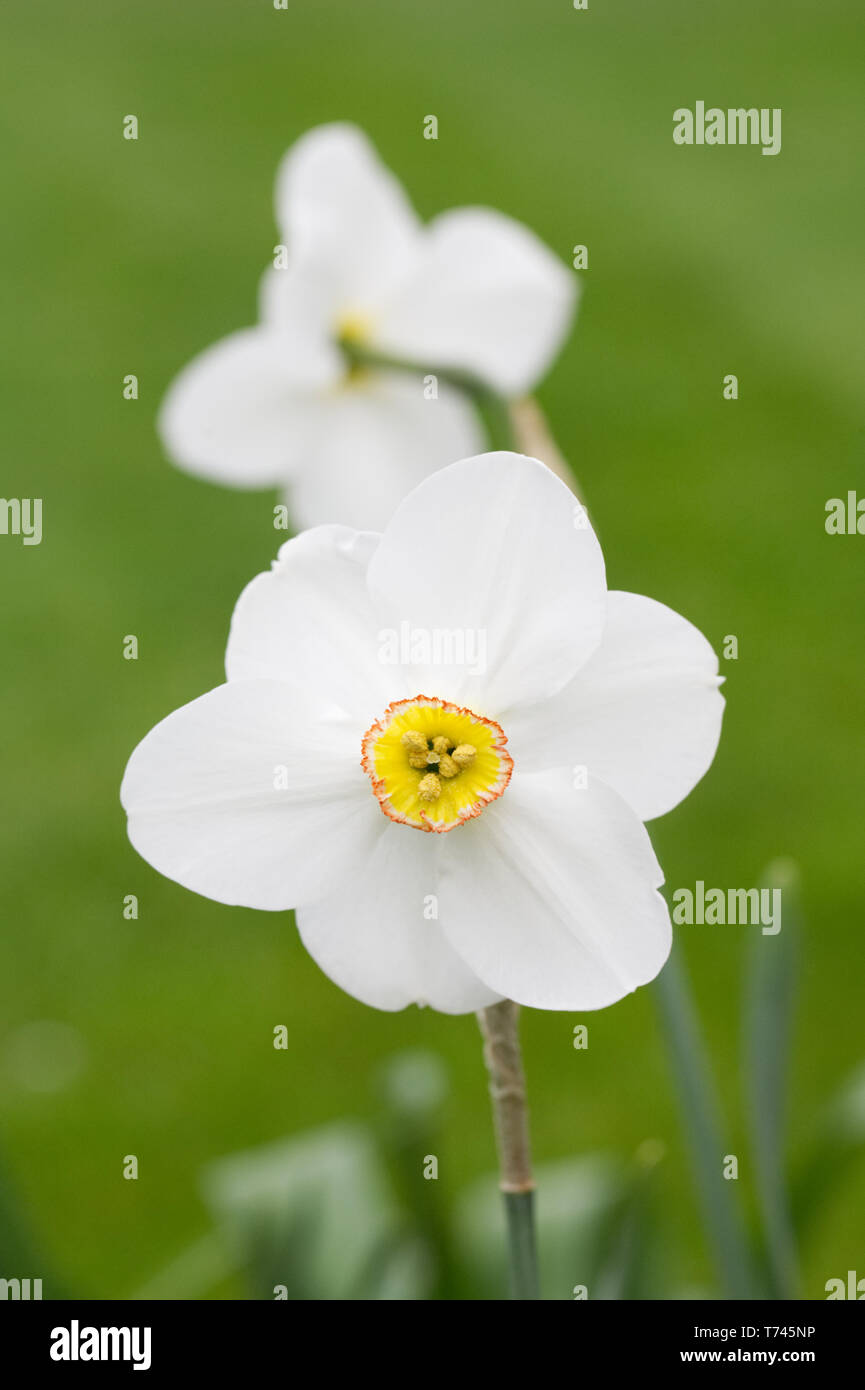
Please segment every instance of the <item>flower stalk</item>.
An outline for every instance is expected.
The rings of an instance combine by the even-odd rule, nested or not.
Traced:
[[[507,1222],[511,1277],[511,1297],[516,1300],[536,1300],[540,1298],[534,1220],[534,1181],[532,1173],[525,1078],[518,1032],[519,1005],[508,999],[478,1012],[478,1019],[484,1043],[484,1058],[488,1074],[500,1170],[500,1189],[503,1195]]]
[[[548,422],[537,400],[533,397],[524,397],[510,404],[510,419],[518,451],[541,461],[571,489],[577,497],[581,499],[581,491],[572,468],[564,456],[553,435]]]
[[[461,368],[441,366],[415,362],[375,351],[351,339],[341,338],[338,346],[352,367],[376,370],[409,372],[421,377],[432,376],[469,397],[480,415],[486,431],[491,451],[517,451],[518,447],[508,402],[477,375]]]

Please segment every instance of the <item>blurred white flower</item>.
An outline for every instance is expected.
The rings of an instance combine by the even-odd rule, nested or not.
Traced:
[[[288,486],[287,501],[300,526],[331,522],[381,529],[406,493],[433,470],[484,447],[479,422],[469,398],[443,381],[425,387],[422,373],[352,367],[340,341],[417,364],[468,371],[504,396],[519,396],[538,382],[560,345],[575,307],[576,283],[572,273],[525,227],[498,212],[477,207],[449,211],[424,227],[395,177],[383,166],[363,132],[349,124],[313,128],[288,151],[276,178],[276,219],[289,256],[286,268],[271,267],[262,278],[259,326],[234,333],[196,357],[175,380],[161,408],[159,428],[168,455],[188,471],[234,487]]]
[[[121,793],[133,846],[163,874],[216,901],[273,910],[295,907],[301,938],[322,969],[349,994],[384,1010],[422,1001],[449,1014],[476,1010],[503,996],[537,1008],[581,1010],[606,1006],[657,975],[670,949],[671,929],[659,868],[642,822],[674,807],[706,771],[716,751],[723,709],[717,659],[703,636],[686,620],[649,598],[607,590],[600,546],[568,489],[538,461],[505,453],[465,460],[434,474],[405,499],[381,537],[332,525],[311,530],[284,545],[272,570],[251,581],[235,608],[226,654],[227,683],[172,714],[149,733],[130,758]],[[387,638],[404,623],[414,635],[485,633],[485,669],[458,660],[460,645],[418,641],[401,665],[381,658]]]

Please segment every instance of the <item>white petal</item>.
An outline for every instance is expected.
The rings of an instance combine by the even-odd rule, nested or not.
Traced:
[[[328,265],[336,294],[346,312],[367,310],[413,267],[418,251],[421,224],[397,179],[380,161],[374,148],[360,129],[348,124],[337,123],[314,128],[295,143],[284,158],[276,178],[276,217],[292,256],[302,262],[310,258]]]
[[[554,766],[587,767],[590,773],[612,786],[645,821],[666,813],[685,798],[711,765],[719,741],[724,702],[719,690],[718,659],[707,640],[691,623],[664,605],[642,596],[612,590],[608,595],[608,616],[603,638],[593,657],[555,698],[516,711],[508,724],[509,747],[518,766],[525,770]]]
[[[428,226],[424,239],[424,253],[411,278],[397,288],[373,334],[377,347],[415,361],[469,369],[506,396],[525,393],[540,379],[559,348],[570,324],[576,300],[576,279],[534,234],[512,219],[486,208],[464,208],[441,215]]]
[[[354,719],[357,742],[353,755],[359,760],[361,736],[398,692],[393,689],[392,669],[382,665],[378,625],[366,584],[367,568],[379,537],[340,526],[322,526],[302,533],[282,546],[271,571],[258,575],[243,591],[234,610],[226,655],[226,672],[229,680],[277,679],[301,686],[325,713],[333,707]]]
[[[568,488],[538,461],[508,453],[493,453],[462,461],[433,475],[406,498],[389,524],[369,568],[369,584],[385,626],[399,629],[401,622],[430,635],[430,650],[437,632],[462,634],[462,647],[454,639],[451,660],[415,668],[417,690],[468,705],[474,712],[499,718],[520,701],[533,701],[562,687],[593,652],[602,634],[606,597],[603,558],[594,532],[582,522],[583,513]],[[442,640],[437,653],[447,655]]]
[[[180,466],[193,473],[237,487],[252,487],[283,483],[304,455],[306,436],[311,423],[307,410],[307,394],[314,389],[320,391],[341,374],[341,363],[328,351],[316,352],[296,336],[264,327],[244,330],[221,340],[189,363],[172,384],[161,406],[158,428],[168,455]]]
[[[278,268],[272,265],[262,275],[259,285],[259,316],[262,323],[282,330],[295,338],[301,352],[311,358],[313,366],[326,354],[328,364],[342,371],[343,360],[333,341],[333,327],[339,316],[340,302],[331,267],[322,256],[318,255],[301,259],[291,257],[289,265]],[[305,365],[301,355],[300,369]]]
[[[382,530],[406,494],[431,473],[481,446],[482,432],[473,408],[463,396],[440,385],[437,399],[424,399],[423,380],[410,374],[376,372],[320,399],[316,406],[315,426],[309,435],[304,465],[294,476],[287,495],[290,511],[299,525],[311,526],[334,520],[360,529]]]
[[[671,948],[671,927],[667,905],[655,888],[663,881],[644,825],[611,789],[592,779],[586,789],[575,789],[567,772],[547,772],[520,777],[516,772],[505,794],[476,820],[442,838],[439,893],[444,930],[458,954],[493,990],[535,1008],[581,1010],[605,1007],[657,976]]]
[[[370,850],[379,831],[381,815],[359,764],[355,735],[343,726],[317,720],[296,690],[280,682],[240,681],[219,687],[175,712],[153,729],[131,754],[120,795],[129,818],[129,838],[140,854],[161,873],[193,891],[223,903],[270,910],[286,909],[330,887],[341,873],[351,876]]]
[[[349,882],[343,881],[329,897],[297,909],[297,925],[304,944],[321,968],[339,987],[368,1005],[385,1010],[399,1010],[412,1003],[426,1004],[444,1013],[455,1014],[478,1010],[501,997],[480,982],[448,944],[439,921],[429,915],[434,909],[437,883],[435,873],[436,837],[402,826],[386,822],[373,850]]]

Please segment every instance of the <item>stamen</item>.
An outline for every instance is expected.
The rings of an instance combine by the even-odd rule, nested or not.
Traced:
[[[439,777],[434,773],[429,773],[420,780],[418,787],[418,793],[419,799],[427,803],[434,802],[440,797],[442,789]]]
[[[428,762],[428,750],[427,741],[419,732],[413,730],[403,733],[400,744],[407,750],[409,766],[419,769],[427,767]]]
[[[459,744],[453,751],[451,755],[453,762],[457,765],[458,769],[463,770],[471,766],[475,759],[476,755],[476,748],[470,744]]]

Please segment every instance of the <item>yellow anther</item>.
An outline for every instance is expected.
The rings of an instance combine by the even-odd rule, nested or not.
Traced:
[[[418,796],[421,801],[428,802],[436,801],[440,797],[442,788],[439,777],[434,773],[427,773],[420,781],[418,785]]]
[[[431,749],[427,739],[418,730],[408,730],[402,734],[400,742],[406,753],[409,766],[418,770],[429,770],[418,784],[418,796],[421,801],[434,802],[440,797],[442,790],[440,778],[451,779],[457,777],[460,772],[472,765],[476,755],[476,748],[470,744],[461,744],[454,748],[454,741],[443,735],[438,735],[431,739]]]
[[[428,751],[426,739],[417,731],[407,731],[402,735],[401,742],[407,753],[409,766],[419,769],[427,766]]]
[[[451,757],[458,769],[462,770],[471,766],[474,761],[476,754],[476,750],[474,746],[470,744],[461,744],[454,748]]]

